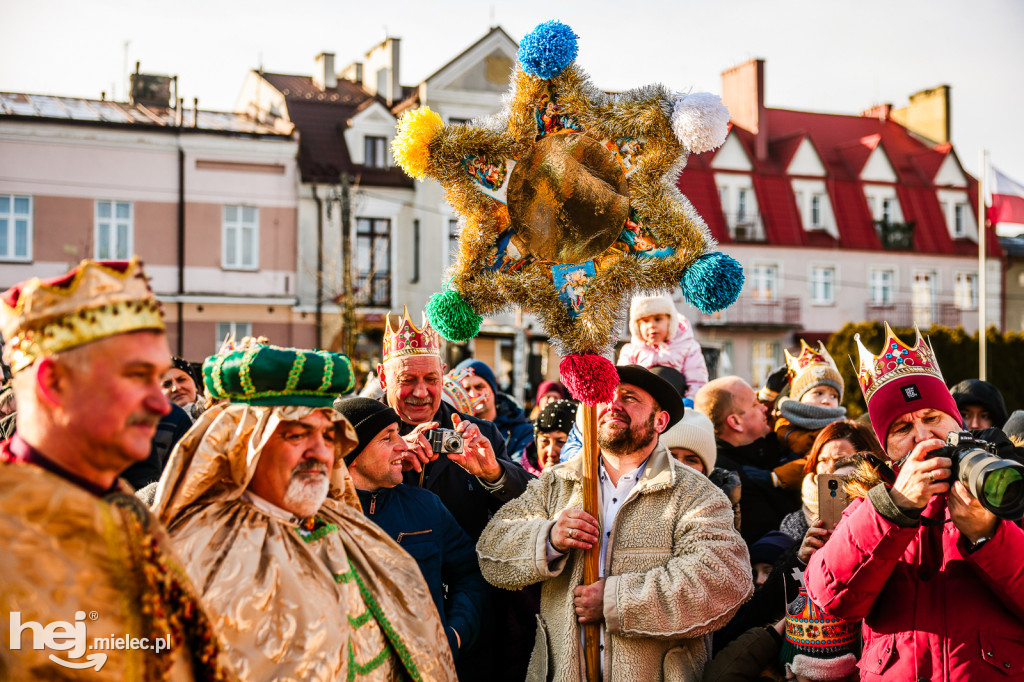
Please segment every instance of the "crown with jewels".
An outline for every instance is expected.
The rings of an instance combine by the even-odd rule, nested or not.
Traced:
[[[834,361],[819,339],[817,350],[809,346],[805,340],[801,338],[801,349],[799,354],[795,357],[785,350],[785,358],[791,380],[790,396],[797,400],[814,386],[823,384],[833,387],[838,393],[841,399],[844,388],[844,383],[841,375]]]
[[[397,328],[393,330],[390,314],[387,315],[386,325],[383,342],[383,363],[393,358],[415,355],[432,355],[440,357],[440,337],[425,318],[421,329],[417,328],[410,319],[406,308]]]
[[[117,334],[143,330],[163,331],[165,327],[161,311],[138,257],[125,261],[106,261],[84,260],[75,268],[62,276],[47,280],[33,278],[15,285],[0,296],[0,331],[6,341],[4,352],[5,358],[14,372],[29,366],[38,358]]]
[[[859,333],[855,338],[859,351],[860,361],[858,380],[866,401],[870,403],[872,396],[883,386],[892,380],[911,375],[921,375],[934,377],[945,383],[933,352],[921,336],[919,329],[915,324],[916,342],[912,347],[902,342],[894,333],[889,325],[885,323],[885,343],[881,353],[874,355],[861,343]]]

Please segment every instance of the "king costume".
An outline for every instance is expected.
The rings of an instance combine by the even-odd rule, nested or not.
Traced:
[[[154,509],[167,526],[186,567],[218,627],[241,680],[456,680],[451,654],[437,613],[416,562],[364,515],[342,457],[357,444],[354,429],[331,405],[334,397],[353,388],[349,361],[344,355],[256,345],[208,358],[203,368],[207,396],[230,399],[207,410],[175,450],[160,483]],[[336,424],[334,468],[330,471],[330,491],[314,517],[302,519],[247,491],[266,443],[282,422],[299,420],[320,409]]]
[[[192,587],[173,554],[166,533],[133,494],[131,487],[121,479],[108,491],[65,470],[17,435],[0,443],[0,637],[0,680],[212,680],[233,679],[221,661],[216,637]],[[5,356],[15,373],[30,367],[37,359],[111,336],[145,330],[164,331],[160,310],[137,259],[117,262],[85,261],[64,276],[43,282],[36,277],[5,292],[0,303],[0,330],[7,341]],[[58,620],[83,629],[72,647],[58,629],[56,637],[63,650],[50,647],[33,648],[40,638],[31,624],[45,628]],[[147,639],[150,649],[104,648],[95,638]],[[167,638],[168,650],[154,654],[155,638]],[[22,631],[10,631],[16,614]],[[79,667],[61,667],[53,657]]]

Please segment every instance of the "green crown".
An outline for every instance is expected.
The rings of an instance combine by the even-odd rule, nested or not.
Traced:
[[[347,356],[326,351],[285,348],[269,345],[254,345],[208,357],[203,364],[203,377],[206,394],[216,400],[227,399],[232,402],[256,405],[304,405],[312,407],[331,407],[336,397],[354,389],[354,376],[350,360]]]

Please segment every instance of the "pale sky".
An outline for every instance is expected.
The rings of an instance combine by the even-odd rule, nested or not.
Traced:
[[[580,37],[578,62],[602,89],[623,90],[655,81],[679,90],[720,92],[720,72],[754,57],[766,59],[766,104],[770,107],[852,114],[884,101],[903,107],[912,93],[946,83],[952,87],[952,139],[964,168],[977,176],[980,148],[989,150],[991,164],[1024,184],[1024,17],[1024,0],[631,0],[627,2],[551,0],[388,0],[356,3],[337,0],[248,1],[192,0],[158,3],[135,0],[0,0],[4,38],[0,42],[0,91],[98,98],[102,90],[123,100],[128,74],[140,60],[143,72],[177,75],[186,104],[198,96],[201,109],[232,110],[247,71],[260,65],[273,72],[312,74],[316,53],[333,51],[339,68],[358,59],[386,34],[402,39],[402,84],[415,85],[498,24],[517,41],[537,24],[553,18],[569,24]]]

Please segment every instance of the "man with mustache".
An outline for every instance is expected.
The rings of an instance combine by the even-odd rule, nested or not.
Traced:
[[[219,659],[217,639],[193,589],[177,565],[165,533],[120,476],[124,470],[147,459],[159,421],[171,408],[159,388],[170,357],[160,309],[138,259],[127,261],[85,261],[65,275],[45,282],[33,277],[0,295],[0,324],[19,408],[16,434],[0,444],[0,603],[0,677],[7,679],[69,679],[77,674],[90,680],[161,679],[178,680],[230,678]],[[147,640],[152,648],[86,649],[87,636]],[[62,644],[60,649],[44,647],[39,630],[63,622],[50,642]],[[155,656],[156,637],[172,647]],[[80,641],[68,631],[73,627],[88,628]]]
[[[484,577],[493,584],[511,590],[542,581],[540,622],[527,680],[566,682],[585,678],[580,624],[601,623],[601,663],[604,680],[700,680],[707,653],[704,636],[723,626],[753,591],[747,548],[734,527],[730,500],[703,475],[677,461],[657,437],[683,417],[684,407],[678,392],[668,382],[639,365],[617,366],[620,382],[612,402],[598,406],[599,482],[599,519],[583,511],[582,457],[546,469],[522,496],[504,506],[487,525],[476,547]],[[600,580],[582,586],[585,549],[600,546]]]
[[[418,566],[385,532],[364,516],[343,456],[357,445],[351,424],[331,406],[336,395],[352,390],[353,378],[349,358],[335,353],[284,348],[254,343],[208,358],[203,366],[204,382],[214,400],[227,400],[206,410],[176,448],[160,483],[153,509],[165,523],[220,632],[228,654],[242,680],[456,679],[447,639]]]

